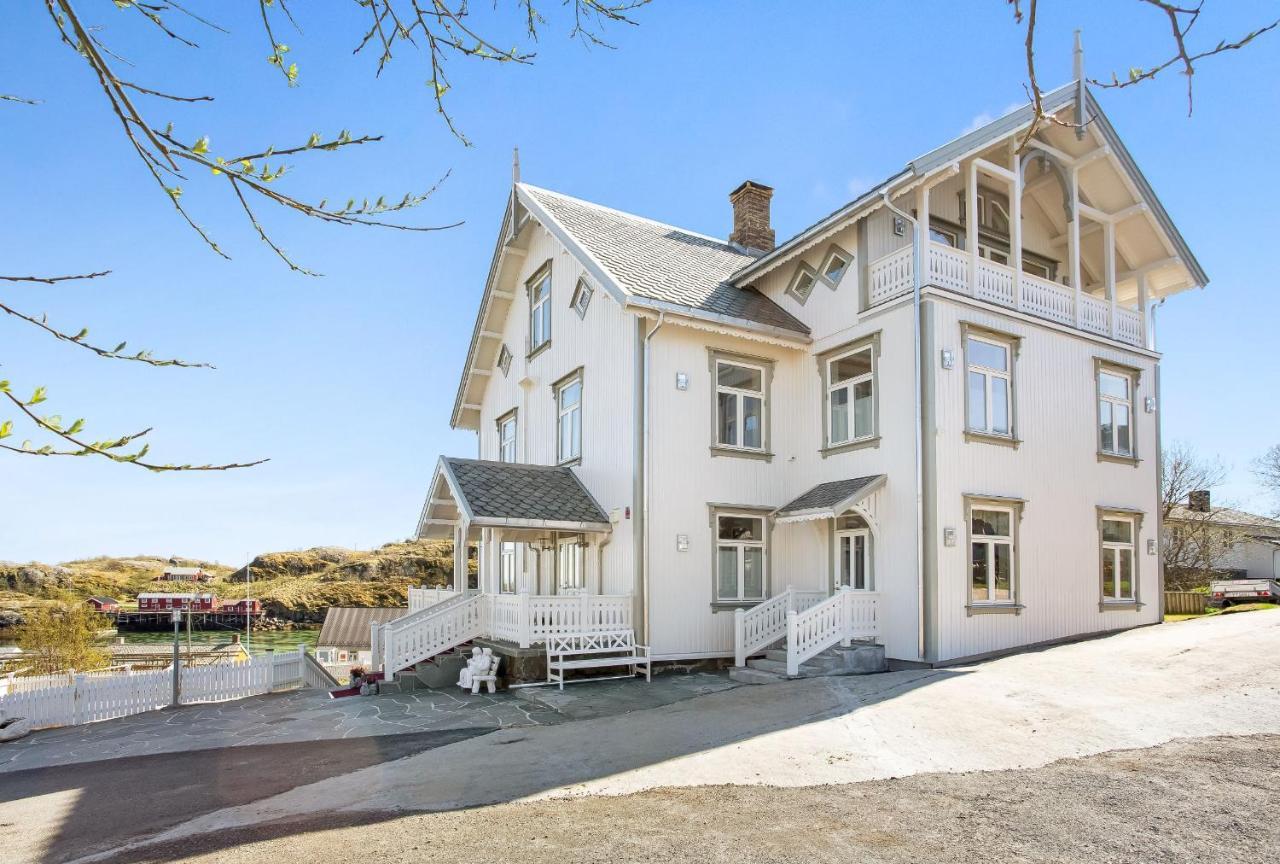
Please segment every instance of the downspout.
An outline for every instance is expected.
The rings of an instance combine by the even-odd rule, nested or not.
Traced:
[[[1157,505],[1156,512],[1157,586],[1159,620],[1163,622],[1165,614],[1165,597],[1164,593],[1165,579],[1163,559],[1163,527],[1164,515],[1163,482],[1164,458],[1162,442],[1162,411],[1160,362],[1157,357],[1154,367],[1154,380],[1156,415],[1156,497]],[[1163,305],[1167,298],[1162,298],[1150,308],[1150,350],[1157,351],[1156,326],[1156,313]]]
[[[891,202],[890,193],[887,188],[882,194],[885,207],[911,224],[913,233],[913,339],[914,421],[915,520],[916,538],[917,626],[917,642],[918,658],[923,660],[926,653],[925,624],[924,553],[923,497],[924,493],[923,464],[923,400],[922,387],[921,340],[922,243],[919,224],[915,218],[897,207]]]
[[[651,340],[665,322],[665,313],[660,312],[657,322],[645,335],[643,341],[642,457],[643,466],[643,500],[642,504],[643,524],[642,553],[642,624],[643,644],[650,645],[650,578],[650,523],[651,471],[650,424],[651,405],[650,398],[651,358]]]

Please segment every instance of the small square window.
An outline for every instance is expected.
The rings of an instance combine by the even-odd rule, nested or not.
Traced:
[[[822,277],[832,289],[836,288],[847,270],[853,257],[837,246],[833,246],[828,252],[821,269]]]
[[[571,307],[577,314],[580,319],[585,319],[586,312],[593,295],[593,290],[584,279],[579,279],[573,296],[571,302]]]
[[[512,360],[512,354],[507,346],[503,344],[498,355],[497,365],[506,377],[509,373],[510,367]]]
[[[807,264],[800,264],[786,292],[786,293],[802,305],[807,301],[817,280],[815,272]]]

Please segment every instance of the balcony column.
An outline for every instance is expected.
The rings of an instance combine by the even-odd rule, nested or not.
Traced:
[[[1080,257],[1080,225],[1078,169],[1073,166],[1070,173],[1071,222],[1069,228],[1069,257],[1070,279],[1074,294],[1074,324],[1079,329],[1082,324],[1082,287]]]
[[[1115,262],[1116,254],[1116,230],[1114,221],[1108,220],[1104,225],[1104,249],[1105,271],[1104,275],[1110,307],[1109,312],[1110,336],[1115,339],[1118,331],[1117,320],[1117,302],[1115,278],[1116,274]]]
[[[1011,147],[1011,168],[1013,175],[1011,186],[1010,213],[1011,266],[1013,267],[1013,296],[1015,309],[1021,309],[1023,304],[1022,279],[1022,244],[1021,221],[1022,175],[1016,148]]]
[[[461,519],[455,526],[454,533],[453,575],[455,587],[465,591],[469,588],[468,559],[467,552],[467,539],[468,524]]]
[[[965,200],[966,210],[965,220],[966,246],[969,253],[969,272],[968,283],[969,293],[973,294],[977,281],[978,255],[978,242],[980,229],[977,202],[977,180],[978,174],[976,161],[971,161],[969,165],[966,180],[966,196]]]
[[[1149,328],[1149,297],[1147,281],[1145,272],[1140,272],[1136,275],[1138,291],[1138,300],[1141,317],[1141,331],[1143,338],[1143,347],[1154,350],[1152,335]]]

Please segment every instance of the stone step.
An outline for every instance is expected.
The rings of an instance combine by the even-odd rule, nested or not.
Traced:
[[[747,667],[760,671],[768,672],[781,677],[787,677],[787,663],[766,659],[750,659]],[[827,674],[827,670],[820,666],[805,663],[800,665],[797,677],[812,677]]]
[[[770,684],[785,680],[785,676],[780,676],[770,672],[748,667],[732,667],[729,672],[729,677],[734,681],[745,684],[754,685]]]
[[[883,646],[857,643],[848,647],[833,646],[810,658],[801,664],[798,677],[871,674],[888,670]],[[748,668],[772,675],[778,680],[786,679],[786,645],[767,650],[763,658],[753,658],[748,661]],[[767,683],[764,681],[753,681],[752,683]]]

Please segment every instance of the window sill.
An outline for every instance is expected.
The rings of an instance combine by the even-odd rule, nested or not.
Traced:
[[[1007,614],[1020,615],[1024,607],[1022,604],[1012,603],[989,603],[983,604],[970,604],[966,606],[967,616],[991,614]]]
[[[1103,451],[1097,451],[1097,462],[1106,462],[1129,465],[1135,467],[1139,465],[1141,461],[1138,457],[1119,454],[1110,453]]]
[[[1103,612],[1110,611],[1138,611],[1146,604],[1133,600],[1104,600],[1099,603],[1099,611]]]
[[[772,461],[775,454],[761,450],[753,450],[737,448],[720,445],[711,445],[709,449],[712,457],[723,456],[759,460],[767,462]]]
[[[753,608],[761,603],[766,602],[764,598],[756,600],[728,601],[713,601],[710,605],[713,612],[723,611],[746,610]]]
[[[965,441],[971,443],[984,443],[1010,447],[1017,450],[1023,441],[1010,435],[1005,435],[969,430],[965,430]]]
[[[549,339],[526,354],[526,361],[530,361],[550,348],[551,342]]]
[[[873,436],[864,438],[823,448],[820,452],[821,457],[825,459],[829,456],[856,450],[878,448],[880,441],[880,435]]]

